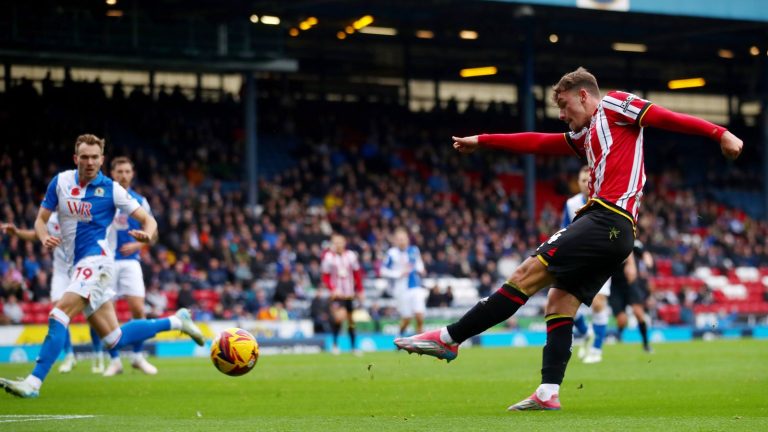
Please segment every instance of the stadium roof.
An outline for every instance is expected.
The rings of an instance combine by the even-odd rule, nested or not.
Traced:
[[[768,56],[768,23],[743,19],[743,12],[722,19],[668,15],[673,4],[692,10],[693,0],[680,2],[605,0],[472,1],[468,0],[359,0],[231,1],[225,3],[209,0],[157,0],[152,2],[114,0],[114,4],[82,0],[68,2],[11,0],[3,4],[4,13],[0,14],[0,55],[4,62],[83,65],[92,64],[115,67],[229,72],[251,70],[298,71],[330,81],[363,77],[459,80],[459,69],[494,65],[499,72],[492,77],[472,78],[486,82],[515,82],[521,75],[524,42],[530,37],[534,51],[536,82],[546,85],[580,64],[590,69],[607,85],[638,90],[665,90],[669,79],[704,77],[707,86],[697,91],[753,97],[760,89],[761,66]],[[641,5],[655,4],[663,14],[631,13],[560,6],[583,3],[629,3],[630,11]],[[762,1],[734,0],[708,10],[744,11],[743,5],[761,6]],[[374,19],[366,28],[345,34],[345,29],[366,15]],[[280,18],[277,25],[265,24],[264,15]],[[469,39],[459,37],[461,30],[476,32],[465,34]],[[307,18],[316,18],[316,24],[306,24]]]

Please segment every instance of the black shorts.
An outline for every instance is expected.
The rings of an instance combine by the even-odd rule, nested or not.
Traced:
[[[625,311],[627,306],[637,304],[644,305],[649,296],[649,292],[644,281],[638,280],[629,284],[623,274],[623,266],[620,275],[615,276],[612,280],[611,289],[611,294],[609,298],[609,304],[615,316]]]
[[[345,308],[348,313],[352,313],[354,310],[354,303],[352,298],[338,298],[340,299],[335,299],[333,302],[336,307]]]
[[[612,274],[619,268],[632,251],[635,233],[631,216],[622,209],[600,202],[594,202],[591,206],[578,215],[572,224],[554,234],[537,249],[535,256],[546,266],[548,271],[556,280],[555,287],[562,289],[575,296],[583,303],[590,306],[594,297]]]

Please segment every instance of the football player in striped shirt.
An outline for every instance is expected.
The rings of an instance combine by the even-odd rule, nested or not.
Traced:
[[[583,67],[564,75],[553,88],[553,100],[559,108],[559,117],[571,130],[566,133],[537,133],[531,132],[453,137],[453,147],[462,153],[470,153],[481,147],[533,154],[574,155],[587,162],[590,168],[589,198],[572,223],[555,233],[528,258],[494,294],[482,300],[455,323],[438,330],[394,341],[399,348],[448,360],[456,359],[460,343],[509,318],[535,293],[550,286],[546,310],[547,338],[544,349],[541,385],[527,398],[511,406],[508,410],[560,410],[559,391],[571,353],[573,318],[581,303],[591,305],[593,298],[607,280],[624,262],[632,251],[636,222],[645,181],[643,129],[649,127],[702,136],[718,143],[725,158],[734,159],[741,153],[743,142],[725,128],[696,117],[673,112],[629,93],[614,90],[601,97],[596,78]]]
[[[361,354],[356,345],[356,336],[355,323],[353,315],[355,298],[362,304],[363,300],[363,291],[361,267],[356,253],[346,247],[346,237],[336,232],[331,238],[331,248],[323,254],[321,263],[322,279],[325,285],[330,290],[331,303],[333,342],[332,353],[339,354],[338,337],[342,324],[346,320],[352,350],[357,355]]]

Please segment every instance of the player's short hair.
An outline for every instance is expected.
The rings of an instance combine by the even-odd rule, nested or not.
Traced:
[[[409,235],[409,233],[407,229],[405,227],[401,226],[396,228],[395,227],[394,234],[402,233],[401,232],[407,235]]]
[[[589,173],[590,171],[590,167],[588,165],[584,165],[580,170],[579,174],[585,173]]]
[[[562,76],[560,80],[552,87],[553,92],[552,97],[553,101],[557,103],[558,96],[560,93],[574,89],[578,89],[583,88],[589,92],[592,96],[599,98],[600,94],[598,84],[595,76],[581,66],[579,68]]]
[[[135,167],[134,164],[131,159],[125,156],[121,156],[114,158],[111,162],[111,169],[113,170],[118,166],[126,163],[130,164],[132,169]]]
[[[75,144],[75,154],[77,154],[81,144],[94,145],[99,145],[102,155],[104,152],[105,143],[104,139],[99,138],[92,134],[84,134],[77,137]]]

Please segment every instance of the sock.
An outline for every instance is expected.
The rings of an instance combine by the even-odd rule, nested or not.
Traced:
[[[138,342],[133,345],[132,355],[134,360],[139,357],[141,357],[143,350],[144,342],[143,340],[139,342]]]
[[[560,385],[556,384],[541,384],[537,389],[535,393],[537,397],[541,400],[546,402],[553,396],[559,394],[559,389]]]
[[[171,330],[172,328],[171,320],[167,318],[161,319],[151,319],[133,320],[123,325],[120,329],[122,333],[114,347],[119,349],[153,337],[160,332]]]
[[[447,327],[443,327],[440,331],[440,340],[444,343],[451,345],[451,344],[455,344],[455,341],[453,340],[448,332]]]
[[[641,321],[639,322],[638,323],[638,328],[640,332],[642,339],[644,348],[648,346],[648,338],[647,325],[645,321]]]
[[[582,336],[588,334],[588,327],[585,318],[583,314],[579,314],[574,321],[574,336]]]
[[[566,367],[571,355],[573,321],[573,317],[555,314],[551,314],[544,317],[547,324],[547,337],[546,344],[543,350],[542,375],[542,384],[561,384],[565,373]]]
[[[100,337],[96,331],[93,327],[89,327],[90,336],[92,341],[92,348],[94,353],[98,354],[102,352],[103,351],[103,347],[102,342]]]
[[[593,327],[595,338],[593,343],[593,347],[597,349],[601,349],[604,342],[607,331],[607,326],[609,319],[609,313],[607,309],[605,309],[597,313],[593,314]]]
[[[355,326],[353,325],[349,325],[348,328],[348,333],[350,338],[351,348],[353,351],[356,347],[356,335]]]
[[[41,349],[40,353],[36,361],[36,365],[31,374],[39,380],[41,385],[44,380],[63,349],[64,344],[69,322],[69,318],[61,309],[55,308],[50,312],[48,331]]]
[[[624,327],[619,326],[618,328],[617,326],[617,339],[620,343],[622,341],[623,331],[624,331]]]
[[[447,326],[447,331],[454,342],[459,344],[473,336],[481,333],[491,327],[506,320],[516,312],[528,300],[528,296],[523,293],[513,284],[506,283],[490,296],[481,300],[461,318],[456,322]]]
[[[182,327],[182,323],[180,319],[176,316],[172,315],[166,318],[170,321],[170,329],[173,330],[180,330]]]
[[[63,352],[68,355],[73,354],[73,349],[71,341],[71,336],[68,326],[65,335],[65,337],[63,349]]]
[[[338,347],[338,338],[341,327],[342,326],[338,323],[334,322],[331,323],[333,342],[333,346]]]
[[[119,359],[119,349],[115,348],[109,348],[108,351],[110,358],[113,361]]]

